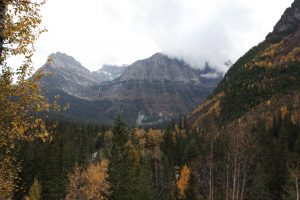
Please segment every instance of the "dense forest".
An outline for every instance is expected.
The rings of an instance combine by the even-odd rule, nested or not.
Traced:
[[[0,0],[0,64],[1,68],[0,77],[0,200],[20,199],[29,200],[58,200],[63,199],[94,200],[98,199],[125,200],[165,200],[169,199],[190,200],[241,200],[245,199],[278,200],[300,199],[300,132],[299,111],[300,103],[299,88],[300,38],[299,19],[300,1],[296,0],[291,8],[287,10],[285,20],[292,21],[291,25],[281,21],[277,26],[293,27],[282,33],[282,27],[267,37],[266,41],[251,50],[232,67],[215,92],[202,104],[189,115],[169,122],[158,127],[128,127],[121,114],[117,114],[113,125],[81,122],[63,119],[60,114],[67,112],[70,105],[61,105],[59,96],[55,96],[51,102],[45,97],[40,87],[42,72],[33,76],[32,58],[34,51],[34,43],[40,34],[46,31],[41,25],[40,9],[44,2],[34,3],[30,1],[8,0]],[[7,59],[21,56],[24,60],[18,69],[11,68]]]
[[[291,116],[287,114],[276,119],[272,128],[266,131],[263,123],[257,125],[250,135],[244,135],[234,132],[216,132],[213,127],[203,127],[197,130],[189,130],[186,126],[186,122],[184,118],[177,123],[170,124],[164,129],[152,129],[128,128],[119,115],[116,120],[113,128],[87,124],[81,124],[64,121],[48,123],[51,128],[52,136],[48,141],[20,142],[20,149],[18,159],[21,168],[18,181],[18,187],[14,195],[14,199],[22,199],[33,190],[38,190],[41,199],[197,199],[297,199],[298,191],[300,148],[300,128],[293,123]]]

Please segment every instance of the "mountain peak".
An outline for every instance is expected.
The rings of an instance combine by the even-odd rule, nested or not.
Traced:
[[[42,78],[44,88],[52,88],[63,91],[67,93],[75,96],[86,97],[90,86],[100,83],[93,76],[91,72],[87,69],[81,65],[82,64],[73,58],[73,57],[61,52],[56,52],[49,55],[47,60],[45,64],[40,68],[47,74],[51,74],[51,76],[46,76]]]
[[[75,69],[85,71],[85,73],[90,73],[90,72],[87,68],[83,67],[81,63],[79,62],[73,57],[64,53],[58,52],[54,53],[53,52],[50,56],[49,54],[46,64],[48,68],[49,66],[53,68],[60,69],[73,70]]]
[[[157,53],[146,59],[137,61],[131,65],[126,68],[126,69],[119,79],[119,80],[124,81],[129,80],[152,81],[161,81],[182,82],[186,83],[191,82],[199,82],[199,76],[197,75],[196,70],[183,61],[175,58],[171,58],[161,53]]]
[[[293,33],[300,29],[300,0],[296,0],[292,5],[292,6],[286,9],[286,10],[279,21],[277,23],[274,28],[273,32],[271,33],[267,36],[267,40],[275,41],[280,39],[285,36]]]
[[[167,55],[160,52],[158,52],[154,54],[149,58],[168,58],[168,56]]]

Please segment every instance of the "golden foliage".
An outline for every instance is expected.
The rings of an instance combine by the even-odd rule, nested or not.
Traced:
[[[108,176],[107,170],[108,170],[108,160],[104,160],[96,164],[90,164],[85,170],[79,167],[75,168],[74,173],[69,176],[69,184],[67,188],[67,194],[66,199],[69,200],[77,199],[80,200],[95,200],[93,199],[101,200],[108,199],[110,186],[107,180]]]
[[[14,188],[14,180],[16,179],[16,175],[13,169],[12,168],[12,163],[10,158],[5,158],[1,161],[0,166],[0,199],[11,199],[11,193],[13,192]]]
[[[104,138],[107,140],[112,140],[113,136],[113,134],[111,130],[107,131],[104,133]]]
[[[140,151],[141,156],[144,157],[146,156],[148,152],[146,150],[147,137],[146,132],[144,129],[134,129],[133,135],[135,140],[136,140],[136,147],[138,151],[139,153]]]
[[[216,94],[214,98],[213,99],[209,99],[204,102],[205,103],[200,104],[200,106],[192,112],[192,115],[198,112],[202,112],[206,114],[204,115],[208,115],[212,113],[211,112],[215,110],[217,111],[221,111],[220,104],[220,102],[221,98],[226,94],[223,92],[219,92],[221,93]],[[215,107],[216,108],[211,108],[211,107]],[[215,106],[212,106],[213,105]]]
[[[288,108],[286,106],[282,106],[280,109],[281,118],[284,119],[285,119],[286,116],[288,112]]]
[[[288,62],[294,62],[298,61],[299,63],[300,59],[300,47],[296,47],[287,55],[288,59]]]
[[[190,177],[190,171],[189,167],[185,165],[185,167],[184,165],[180,172],[180,177],[178,181],[177,182],[177,187],[179,191],[180,196],[184,198],[185,194],[185,191],[188,185],[188,184]]]
[[[126,143],[126,147],[129,153],[131,163],[133,167],[137,167],[137,163],[138,164],[140,159],[139,154],[137,150],[131,141],[130,140]]]
[[[25,200],[40,200],[41,198],[41,186],[38,180],[35,178],[33,183],[31,187],[30,188],[28,197],[25,197]]]
[[[148,131],[148,141],[150,145],[152,145],[156,146],[160,144],[163,140],[163,134],[161,130],[157,129],[158,130],[150,129]]]
[[[19,56],[23,56],[24,62],[20,68],[21,72],[28,72],[31,70],[27,70],[31,67],[31,58],[35,49],[33,45],[36,41],[40,34],[46,31],[46,29],[40,26],[41,22],[41,18],[40,11],[41,7],[45,2],[45,0],[37,0],[33,1],[29,0],[4,0],[4,4],[6,8],[4,24],[3,38],[4,42],[4,48],[2,54],[2,61],[6,61],[9,57],[18,55]]]
[[[291,121],[293,125],[297,125],[298,115],[297,117],[297,112],[292,112],[291,117]]]
[[[296,62],[300,62],[300,47],[296,47],[291,50],[287,50],[285,44],[286,39],[285,39],[280,42],[272,45],[264,50],[251,62],[248,65],[250,68],[256,66],[261,67],[272,68],[278,66],[284,66],[288,64],[289,63]]]
[[[41,22],[40,9],[45,1],[15,0],[4,0],[2,5],[6,8],[3,10],[4,18],[0,33],[3,38],[1,49],[0,68],[1,68],[0,77],[0,149],[3,154],[0,160],[0,199],[11,199],[11,195],[14,189],[14,183],[18,169],[14,157],[16,150],[15,144],[17,140],[32,140],[38,138],[45,140],[49,134],[45,126],[44,119],[40,117],[45,113],[49,111],[50,107],[47,100],[42,93],[40,89],[39,81],[42,76],[42,71],[33,78],[26,80],[33,72],[32,62],[32,58],[34,51],[34,43],[40,34],[46,30],[40,27]],[[23,59],[21,65],[14,70],[11,66],[9,66],[7,61],[16,57]]]
[[[210,109],[208,113],[209,114],[214,113],[217,115],[215,116],[220,116],[221,110],[221,105],[220,107],[221,103],[219,99],[218,101],[215,102]]]
[[[199,123],[200,125],[202,121],[203,122],[204,119],[207,119],[213,116],[214,115],[218,117],[220,116],[222,110],[221,105],[221,101],[225,94],[224,92],[221,92],[217,94],[212,98],[207,99],[204,103],[200,104],[191,114],[189,114],[188,118],[193,119],[191,118],[195,118],[195,120],[192,125],[195,129]]]
[[[161,161],[162,155],[163,154],[161,150],[160,146],[163,141],[163,133],[160,129],[154,130],[156,129],[149,129],[147,133],[147,145],[149,148],[148,152],[151,156],[152,158],[155,162],[155,168],[158,168],[157,164]]]

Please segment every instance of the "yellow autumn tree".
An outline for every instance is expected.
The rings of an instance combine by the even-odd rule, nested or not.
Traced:
[[[107,180],[108,176],[107,170],[108,170],[108,160],[104,160],[96,164],[90,164],[85,170],[79,167],[75,168],[74,173],[69,176],[69,184],[67,188],[67,193],[66,200],[72,200],[74,199],[79,200],[103,200],[108,199],[110,186]]]
[[[21,140],[32,140],[36,138],[45,139],[48,135],[44,122],[43,113],[47,112],[50,106],[46,98],[42,95],[38,82],[42,75],[41,73],[30,79],[27,78],[33,73],[32,58],[34,51],[34,44],[39,35],[46,30],[40,26],[41,22],[40,8],[44,4],[44,0],[41,1],[37,0],[1,0],[0,3],[0,199],[11,199],[13,192],[16,188],[14,183],[18,173],[19,168],[15,158],[17,151],[16,141]],[[9,60],[16,59],[21,60],[19,65],[13,67],[9,65]]]
[[[35,178],[33,183],[31,187],[30,188],[29,193],[27,197],[25,197],[25,200],[40,200],[41,198],[41,186],[38,180]]]
[[[188,185],[188,184],[190,177],[190,171],[189,167],[185,165],[185,167],[184,165],[180,172],[180,177],[178,181],[177,182],[177,189],[178,187],[180,197],[184,199],[185,195],[185,191]]]

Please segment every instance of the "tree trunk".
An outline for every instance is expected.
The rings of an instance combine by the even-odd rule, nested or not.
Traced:
[[[4,25],[5,9],[4,0],[0,0],[0,57],[2,58],[3,46],[3,39]],[[2,59],[1,59],[0,60],[0,64],[2,63]]]
[[[214,191],[213,184],[213,165],[212,167],[213,163],[213,139],[211,134],[210,149],[210,156],[209,161],[210,159],[209,163],[210,161],[209,166],[209,200],[213,200],[214,199],[213,194],[213,189]]]
[[[236,195],[235,199],[238,200],[239,200],[240,186],[240,162],[238,162],[237,173],[236,189]]]
[[[226,175],[226,199],[224,200],[229,200],[229,167],[230,161],[229,152],[227,156],[227,160]]]
[[[296,200],[299,200],[300,195],[299,194],[299,189],[298,176],[298,172],[295,176],[295,181],[296,195]]]
[[[237,169],[237,156],[236,154],[234,160],[234,164],[233,179],[233,183],[232,196],[232,200],[235,200],[236,188],[236,179],[237,175],[236,177]]]
[[[243,169],[243,179],[242,184],[241,195],[240,200],[243,200],[244,198],[244,194],[246,179],[246,162],[244,162]]]

